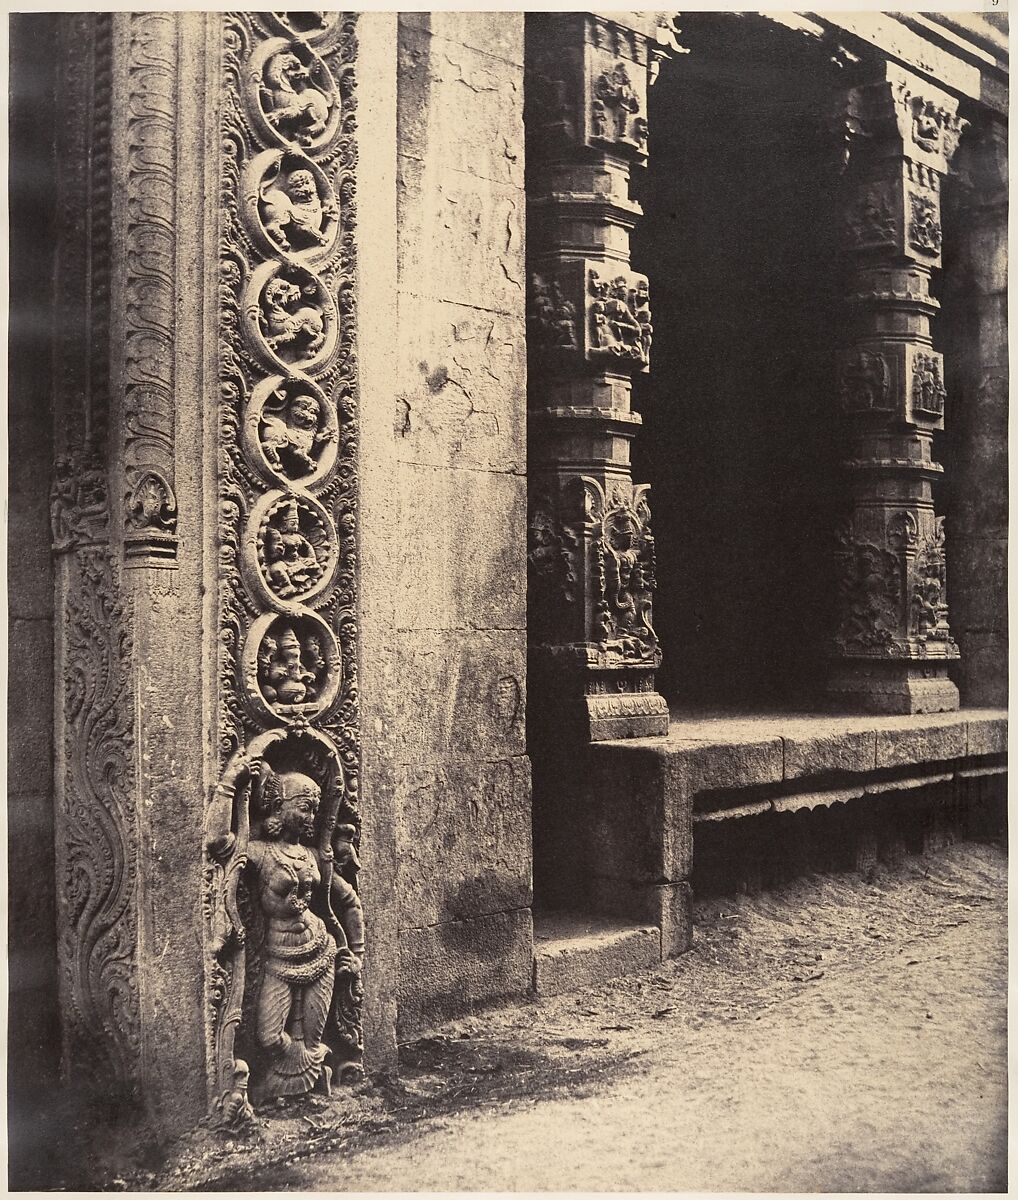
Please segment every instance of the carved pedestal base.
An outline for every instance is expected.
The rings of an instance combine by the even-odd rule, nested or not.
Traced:
[[[669,730],[669,711],[665,698],[653,688],[654,676],[653,663],[642,671],[638,665],[615,669],[590,663],[596,653],[591,647],[532,647],[528,670],[531,689],[537,695],[557,698],[546,705],[538,705],[532,710],[536,719],[544,707],[546,719],[554,725],[554,740],[569,739],[581,744],[630,738],[664,736]]]
[[[942,661],[938,663],[867,662],[836,664],[826,688],[825,695],[829,709],[838,711],[883,714],[915,714],[954,711],[959,708],[959,691],[947,676],[947,663]]]

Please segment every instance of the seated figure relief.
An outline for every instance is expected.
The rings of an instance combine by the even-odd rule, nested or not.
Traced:
[[[265,699],[271,704],[296,705],[312,703],[319,697],[326,679],[328,665],[320,636],[294,622],[280,621],[263,637],[258,656],[258,685]]]
[[[268,586],[281,600],[306,594],[323,578],[331,556],[327,532],[312,507],[295,497],[279,506],[267,519],[260,533],[260,558]]]

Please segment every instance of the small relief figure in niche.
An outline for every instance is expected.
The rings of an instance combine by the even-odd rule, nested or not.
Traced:
[[[653,584],[653,568],[651,562],[644,562],[645,543],[650,541],[633,510],[625,504],[606,516],[604,526],[605,574],[605,595],[610,634],[619,641],[622,654],[628,658],[641,658],[653,653],[656,645],[656,637],[650,619]]]
[[[857,348],[843,360],[840,376],[840,399],[843,410],[851,412],[885,408],[888,400],[890,382],[887,364],[882,356]]]
[[[310,146],[326,132],[332,106],[326,94],[315,85],[314,68],[307,67],[292,50],[282,50],[272,56],[265,65],[261,90],[262,104],[267,120],[282,136],[302,146]]]
[[[633,124],[634,137],[642,151],[646,152],[648,147],[649,135],[649,128],[647,120],[642,117],[637,117]]]
[[[270,349],[287,362],[294,363],[312,358],[324,346],[326,338],[324,313],[316,303],[318,287],[313,283],[303,286],[281,274],[270,279],[264,287],[259,319],[266,342]],[[313,302],[306,303],[305,298]]]
[[[629,290],[624,276],[618,276],[612,283],[609,297],[605,305],[605,312],[614,337],[622,352],[627,352],[638,355],[642,340],[642,330],[640,324],[629,307]]]
[[[326,222],[337,215],[336,203],[328,191],[323,198],[314,174],[308,167],[299,166],[286,173],[282,170],[272,179],[264,181],[259,192],[259,214],[266,233],[284,251],[299,251],[328,244],[329,238]]]
[[[290,501],[279,508],[264,530],[263,543],[264,564],[268,583],[277,596],[284,599],[303,594],[312,588],[324,574],[324,567],[318,556],[315,546],[301,530],[299,509],[296,501]]]
[[[341,932],[338,943],[333,1011],[334,1032],[349,1058],[339,1067],[339,1082],[354,1083],[362,1074],[360,1063],[363,1048],[360,1015],[363,1001],[362,968],[365,949],[365,932],[362,906],[355,886],[360,865],[355,845],[357,834],[356,827],[350,824],[338,824],[333,840],[334,866],[330,886],[331,907],[337,918]]]
[[[855,544],[844,533],[841,538],[844,549],[839,553],[840,569],[839,586],[843,613],[837,639],[843,647],[873,648],[889,644],[897,633],[900,582],[900,566],[895,555],[869,543]]]
[[[939,220],[938,206],[929,198],[912,192],[910,197],[911,217],[909,228],[909,241],[915,248],[936,254],[941,251],[941,230]]]
[[[946,396],[946,392],[940,377],[939,364],[937,359],[926,355],[917,355],[915,361],[912,392],[913,409],[935,415],[943,415]]]
[[[592,345],[596,348],[607,348],[610,344],[610,338],[606,308],[608,299],[608,283],[599,277],[596,272],[591,272],[591,288],[593,299],[591,310],[591,318],[592,326],[591,331]]]
[[[318,461],[325,446],[337,439],[336,431],[327,423],[327,415],[318,399],[308,391],[283,387],[275,391],[271,397],[280,405],[270,410],[268,405],[263,409],[259,426],[259,435],[265,458],[273,469],[292,480],[298,480],[314,473],[318,468]]]
[[[649,362],[650,352],[653,336],[653,327],[651,320],[649,285],[648,280],[640,279],[632,293],[632,307],[641,331],[640,338],[644,360]]]
[[[228,1132],[239,1132],[249,1127],[255,1115],[248,1098],[248,1091],[250,1072],[248,1065],[243,1059],[236,1059],[232,1088],[222,1100],[219,1127]]]
[[[913,139],[917,145],[926,150],[933,152],[939,148],[941,133],[940,113],[932,102],[924,101],[920,98],[914,98],[913,103]]]
[[[263,693],[270,702],[293,705],[315,700],[317,676],[303,664],[302,657],[303,646],[291,625],[283,625],[276,636],[271,639],[272,645],[268,652],[264,672],[259,671],[259,682]]]
[[[576,336],[576,306],[564,296],[559,282],[555,279],[551,285],[551,294],[553,309],[552,315],[555,345],[564,348],[573,348],[577,345]]]
[[[609,131],[608,116],[604,104],[601,99],[595,98],[592,102],[592,125],[594,136],[599,138],[606,139],[609,137]]]
[[[98,457],[90,452],[59,456],[55,462],[49,504],[53,551],[58,553],[70,549],[78,542],[95,536],[108,523],[108,503],[106,474]]]
[[[611,71],[603,73],[599,78],[595,87],[595,97],[613,113],[615,124],[615,140],[627,139],[630,116],[639,112],[640,106],[639,101],[624,63],[620,60]]]
[[[256,1098],[302,1095],[316,1087],[329,1094],[332,1069],[324,1062],[329,1052],[324,1036],[332,999],[337,945],[321,917],[311,909],[311,902],[322,880],[318,860],[308,845],[314,841],[321,790],[310,777],[296,772],[273,772],[264,761],[252,764],[252,808],[262,816],[260,837],[252,837],[248,849],[248,865],[254,877],[254,893],[266,921],[261,984],[257,1000],[257,1042],[269,1057],[265,1077],[258,1082]]]

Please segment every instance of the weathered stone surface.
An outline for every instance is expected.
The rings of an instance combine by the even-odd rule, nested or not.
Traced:
[[[661,960],[660,930],[652,926],[636,926],[616,919],[556,913],[541,913],[535,919],[534,990],[540,995],[556,995],[597,985],[608,979],[619,977],[652,966]]]
[[[53,629],[51,621],[14,619],[8,625],[8,654],[12,668],[8,688],[10,710],[14,717],[8,728],[8,791],[33,793],[52,788],[53,772]],[[17,664],[32,664],[31,672],[22,673],[17,669]]]
[[[400,388],[392,417],[401,461],[446,466],[480,468],[488,471],[522,473],[526,463],[526,428],[518,416],[525,406],[526,359],[518,350],[525,333],[521,318],[404,293],[400,298],[400,319],[406,335],[400,339]]]
[[[519,635],[510,631],[436,632],[427,630],[394,633],[381,672],[389,699],[394,755],[399,763],[467,760],[492,761],[524,754],[525,656]]]
[[[760,740],[718,744],[714,746],[693,746],[686,748],[680,742],[677,746],[676,767],[681,761],[687,787],[692,793],[781,781],[783,774],[783,747],[781,738],[767,738]]]
[[[401,29],[407,26],[464,47],[469,47],[518,66],[523,65],[523,22],[506,20],[508,13],[436,11],[431,13],[423,12],[405,12],[400,14]]]
[[[876,766],[881,768],[947,760],[964,756],[966,752],[966,729],[965,724],[956,720],[951,722],[919,723],[888,729],[877,729]]]
[[[397,833],[397,888],[400,901],[400,924],[403,928],[434,924],[528,907],[532,901],[531,872],[530,770],[527,758],[489,763],[410,764],[399,769],[395,785],[401,801],[401,818]]]
[[[446,468],[400,464],[396,477],[398,492],[396,520],[407,535],[393,549],[390,584],[393,591],[398,628],[430,630],[524,630],[526,597],[519,583],[525,572],[525,541],[504,537],[506,529],[524,529],[526,517],[526,484],[520,477],[483,471],[452,471]]]
[[[1007,749],[1007,736],[1008,728],[1006,716],[1002,714],[998,718],[990,716],[969,720],[967,724],[967,754],[971,756],[1004,753]]]
[[[834,729],[830,732],[818,732],[817,736],[808,738],[784,737],[784,779],[790,779],[836,771],[863,771],[872,769],[875,764],[876,736],[873,731],[853,732]]]
[[[400,932],[400,968],[397,992],[399,1011],[398,1035],[405,1039],[454,1014],[469,1011],[475,1005],[528,992],[532,988],[533,964],[533,921],[529,908]]]

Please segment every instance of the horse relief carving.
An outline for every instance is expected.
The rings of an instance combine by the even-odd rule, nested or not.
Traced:
[[[263,46],[256,62],[252,63],[259,110],[272,135],[288,145],[313,150],[320,148],[330,141],[338,126],[341,116],[339,95],[329,70],[315,52],[301,40],[273,39]]]

